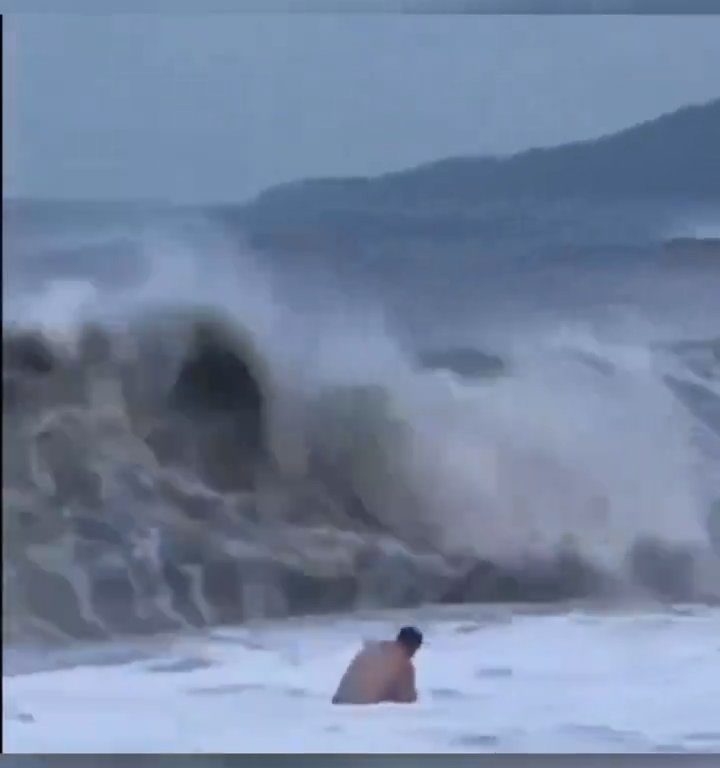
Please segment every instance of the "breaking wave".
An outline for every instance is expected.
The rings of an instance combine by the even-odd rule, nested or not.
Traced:
[[[720,596],[720,342],[711,340],[657,346],[608,344],[577,328],[519,338],[492,352],[472,348],[412,349],[394,337],[379,312],[314,305],[295,309],[254,261],[217,242],[200,255],[174,241],[146,240],[136,244],[150,266],[140,282],[111,289],[77,276],[48,280],[30,291],[6,293],[3,329],[3,497],[5,642],[58,641],[170,630],[272,616],[437,602],[558,600],[591,597],[649,596],[669,600],[717,600]]]

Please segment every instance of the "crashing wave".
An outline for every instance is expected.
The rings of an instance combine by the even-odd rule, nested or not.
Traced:
[[[654,350],[614,349],[582,339],[550,345],[535,342],[495,356],[465,345],[405,354],[384,327],[346,311],[340,317],[291,313],[245,265],[240,276],[220,258],[198,271],[164,242],[142,272],[142,285],[108,294],[104,285],[49,283],[43,296],[7,295],[3,340],[3,426],[4,640],[58,642],[226,623],[261,617],[438,602],[559,600],[647,595],[668,600],[716,600],[720,592],[716,468],[720,463],[716,415],[719,404],[716,341]]]
[[[614,571],[595,562],[567,536],[556,545],[493,553],[461,548],[442,528],[449,525],[428,502],[404,460],[412,450],[412,427],[393,411],[392,397],[381,385],[335,384],[305,396],[302,433],[304,460],[292,473],[283,468],[273,448],[284,437],[272,411],[281,404],[267,363],[247,335],[215,313],[195,311],[148,314],[121,328],[86,325],[73,341],[54,341],[38,332],[6,328],[3,339],[3,501],[6,640],[89,638],[245,620],[254,617],[352,609],[361,605],[398,606],[427,602],[554,600],[621,593],[631,582],[668,599],[706,598],[696,580],[693,548],[640,536],[627,547],[625,568]],[[717,511],[711,527],[717,540]]]

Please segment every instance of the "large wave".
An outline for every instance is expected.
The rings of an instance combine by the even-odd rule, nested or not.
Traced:
[[[251,258],[215,238],[199,253],[185,243],[144,237],[132,243],[147,269],[113,289],[81,276],[55,278],[4,295],[3,352],[3,489],[5,636],[7,642],[104,637],[283,615],[429,602],[522,601],[651,596],[669,600],[716,600],[719,596],[720,353],[716,339],[675,345],[609,344],[578,328],[514,336],[500,349],[411,349],[390,331],[379,310],[291,302]]]

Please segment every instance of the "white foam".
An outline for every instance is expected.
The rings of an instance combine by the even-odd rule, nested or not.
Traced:
[[[379,637],[395,628],[389,622],[354,618],[289,622],[246,629],[221,629],[203,636],[172,640],[151,660],[107,667],[83,667],[4,678],[4,747],[9,752],[289,752],[650,751],[660,748],[720,750],[720,721],[712,704],[720,687],[717,659],[720,630],[720,610],[604,616],[589,613],[537,616],[508,614],[510,621],[482,622],[480,609],[467,609],[462,617],[435,619],[417,617],[426,631],[426,644],[417,661],[421,701],[415,706],[389,705],[365,708],[337,708],[328,703],[342,671],[363,637]],[[191,658],[196,668],[171,672],[150,671],[152,666]]]

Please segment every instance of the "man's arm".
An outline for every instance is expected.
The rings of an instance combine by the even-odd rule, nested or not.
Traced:
[[[351,695],[355,660],[353,660],[343,675],[341,679],[335,694],[332,699],[332,704],[341,704],[348,703],[351,699]]]
[[[360,678],[361,672],[360,665],[363,653],[361,650],[353,659],[346,670],[341,679],[336,692],[332,699],[333,704],[359,703],[358,698],[360,694],[361,679]]]
[[[400,671],[393,693],[390,700],[397,703],[413,703],[417,701],[417,693],[415,679],[415,670],[412,663],[407,663]]]

